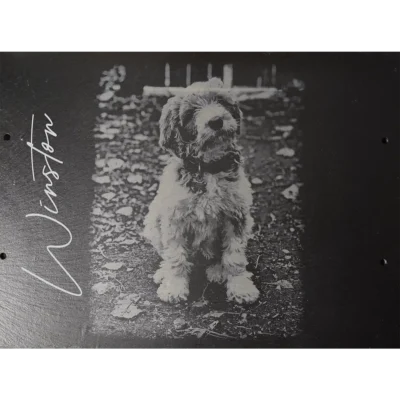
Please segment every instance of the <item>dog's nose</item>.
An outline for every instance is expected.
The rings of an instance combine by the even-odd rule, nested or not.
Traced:
[[[222,118],[218,117],[214,117],[216,118],[211,119],[208,124],[209,124],[210,128],[214,130],[218,130],[222,128],[223,126],[223,122]]]

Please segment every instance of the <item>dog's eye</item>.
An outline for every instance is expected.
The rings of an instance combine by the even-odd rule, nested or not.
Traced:
[[[194,140],[196,136],[194,130],[188,129],[183,128],[185,127],[180,127],[178,128],[181,139],[185,142],[190,142]]]
[[[231,113],[232,116],[236,119],[240,119],[240,113],[238,105],[232,100],[225,98],[218,98],[218,102]]]
[[[192,122],[194,115],[194,110],[192,109],[188,110],[187,110],[182,114],[181,119],[181,121],[183,126],[186,126]]]

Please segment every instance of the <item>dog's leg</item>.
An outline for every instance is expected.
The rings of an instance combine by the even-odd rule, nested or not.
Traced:
[[[188,260],[187,252],[183,244],[183,236],[177,224],[174,224],[170,221],[163,221],[161,227],[161,232],[163,248],[162,256],[163,260],[158,271],[155,274],[153,278],[156,284],[160,284],[157,293],[160,299],[166,302],[175,303],[186,300],[189,293],[189,275],[192,265]]]
[[[244,223],[243,229],[236,229],[231,221],[227,221],[225,225],[225,233],[223,241],[222,269],[221,276],[227,283],[227,297],[229,301],[235,301],[240,304],[243,303],[252,303],[256,301],[259,295],[259,291],[255,286],[251,279],[252,274],[246,270],[247,260],[245,253],[248,238],[251,234],[252,219],[249,214]]]
[[[153,202],[150,206],[149,211],[144,221],[144,229],[142,235],[151,242],[154,247],[160,256],[162,256],[161,230],[160,223],[161,225],[160,216],[157,207],[155,207]]]

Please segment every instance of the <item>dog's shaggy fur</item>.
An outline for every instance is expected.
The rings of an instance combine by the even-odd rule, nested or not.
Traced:
[[[247,262],[245,251],[248,239],[251,237],[253,221],[250,212],[252,197],[250,184],[244,173],[241,157],[236,142],[236,137],[240,132],[241,113],[237,104],[229,97],[218,92],[223,83],[215,77],[209,81],[196,83],[187,88],[187,95],[170,98],[162,111],[160,122],[160,145],[171,153],[171,158],[163,173],[157,195],[150,206],[145,222],[144,236],[150,240],[163,260],[159,269],[154,276],[154,281],[160,285],[157,292],[161,300],[173,303],[186,300],[189,293],[189,276],[195,262],[201,257],[208,261],[207,277],[210,282],[226,282],[228,300],[244,303],[254,302],[260,294],[251,279],[251,274],[246,269]]]

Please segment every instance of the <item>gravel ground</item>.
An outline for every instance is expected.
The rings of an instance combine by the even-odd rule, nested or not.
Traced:
[[[158,267],[160,260],[154,249],[141,236],[144,218],[158,187],[158,180],[168,157],[158,146],[158,119],[166,98],[122,96],[125,68],[120,66],[104,72],[100,81],[99,112],[95,134],[96,158],[93,174],[95,185],[95,196],[92,211],[91,242],[91,332],[96,335],[149,339],[195,337],[201,340],[209,336],[225,339],[263,338],[267,336],[288,337],[300,334],[303,308],[303,294],[299,271],[303,266],[300,259],[301,250],[300,235],[304,228],[300,205],[297,196],[301,184],[298,179],[299,157],[301,150],[301,133],[296,126],[302,109],[301,92],[289,88],[273,99],[242,102],[241,107],[244,114],[243,133],[239,141],[245,160],[245,169],[252,183],[254,194],[253,216],[255,220],[254,239],[249,242],[248,249],[249,270],[254,273],[254,281],[262,294],[254,305],[240,306],[226,302],[224,287],[216,284],[208,284],[201,270],[192,278],[190,300],[185,304],[172,305],[161,302],[156,295],[157,285],[153,284],[152,276]]]

